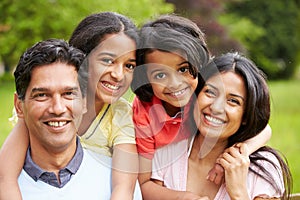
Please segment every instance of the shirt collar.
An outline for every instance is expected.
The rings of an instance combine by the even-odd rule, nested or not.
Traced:
[[[73,157],[69,163],[68,162],[67,166],[60,170],[60,172],[64,171],[64,173],[60,173],[59,172],[60,176],[68,176],[67,181],[62,182],[63,179],[64,181],[66,177],[60,177],[61,180],[61,185],[55,185],[51,184],[50,180],[46,181],[44,176],[42,179],[43,174],[48,173],[49,173],[38,166],[32,159],[31,154],[31,150],[30,145],[27,151],[25,162],[23,168],[28,174],[31,177],[36,181],[40,180],[50,184],[56,187],[61,187],[63,186],[70,180],[71,176],[77,172],[80,166],[83,159],[83,150],[78,137],[76,139],[77,148],[76,146],[76,151]]]
[[[153,94],[152,100],[153,104],[151,108],[151,111],[156,113],[154,115],[157,120],[161,123],[164,123],[169,121],[174,122],[174,121],[179,122],[181,122],[183,119],[184,114],[186,109],[185,108],[181,109],[182,110],[178,112],[173,116],[172,117],[167,114],[162,104],[162,103],[161,99],[160,99],[154,95]]]

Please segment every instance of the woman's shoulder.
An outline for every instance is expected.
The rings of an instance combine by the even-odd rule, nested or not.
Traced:
[[[258,155],[259,153],[260,157],[265,158],[257,161],[263,165],[263,166],[268,167],[273,166],[273,169],[276,165],[276,168],[280,168],[280,164],[278,159],[275,155],[275,154],[269,151],[263,150],[262,151],[258,151]],[[275,149],[274,152],[276,152]]]

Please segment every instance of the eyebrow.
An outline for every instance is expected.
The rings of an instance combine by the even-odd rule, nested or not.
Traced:
[[[97,58],[98,56],[107,55],[113,57],[117,57],[117,55],[113,53],[107,52],[101,52],[97,54]]]
[[[177,66],[180,66],[184,64],[191,64],[187,61],[183,61],[183,62],[178,64]]]
[[[107,52],[99,52],[101,53],[97,54],[97,58],[99,56],[106,55],[110,56],[114,58],[120,57],[119,56],[113,53]],[[136,59],[129,59],[129,62],[136,62]],[[121,54],[124,55],[126,54]]]
[[[244,97],[236,94],[230,93],[229,92],[230,96],[231,96],[239,98],[243,100],[244,101],[245,101]],[[209,86],[215,89],[216,90],[218,90],[218,88],[211,84],[207,83],[206,85],[205,83],[205,86]]]
[[[151,70],[150,73],[150,75],[152,75],[158,72],[163,73],[165,72],[161,69],[154,69],[156,70]]]
[[[49,89],[45,88],[41,88],[43,87],[39,88],[33,88],[31,91],[31,93],[40,92],[49,91]]]
[[[34,88],[31,90],[31,94],[37,92],[42,92],[51,91],[47,88],[40,87],[38,88]],[[61,90],[64,91],[71,91],[69,90],[75,91],[79,91],[79,87],[76,86],[72,87],[66,86],[68,87],[65,87]]]

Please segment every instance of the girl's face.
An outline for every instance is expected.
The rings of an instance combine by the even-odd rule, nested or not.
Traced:
[[[149,81],[152,86],[153,91],[155,96],[162,100],[165,104],[165,108],[178,110],[178,108],[185,106],[189,101],[197,86],[198,80],[191,75],[189,71],[189,64],[186,59],[181,56],[175,52],[167,52],[156,50],[146,55],[145,59],[147,66],[147,76]]]
[[[207,137],[214,138],[220,140],[227,140],[229,136],[233,135],[239,128],[241,124],[245,106],[246,100],[246,90],[245,86],[244,81],[240,76],[233,72],[226,72],[214,76],[209,79],[208,80],[198,96],[197,103],[194,110],[194,116],[197,122],[199,131],[203,135]]]
[[[89,66],[89,94],[95,97],[95,103],[107,103],[111,104],[117,100],[126,92],[130,85],[133,77],[133,71],[136,65],[136,58],[135,54],[136,46],[136,42],[121,32],[117,34],[110,34],[106,35],[101,43],[90,53],[88,58]]]

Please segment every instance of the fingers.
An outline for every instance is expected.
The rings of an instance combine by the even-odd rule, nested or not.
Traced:
[[[242,143],[239,143],[225,150],[225,152],[217,159],[217,163],[221,164],[225,169],[237,167],[246,166],[248,167],[250,163],[250,161],[248,155],[248,148],[246,144]]]
[[[207,177],[205,178],[208,180],[212,182],[213,182],[218,185],[223,182],[224,173],[224,169],[223,168],[220,164],[216,163],[214,167],[210,170]]]
[[[222,183],[224,179],[224,169],[220,164],[216,164],[215,167],[217,172],[215,173],[217,174],[215,178],[214,183],[218,185]]]
[[[248,156],[249,154],[249,152],[248,145],[244,143],[239,143],[240,145],[239,144],[241,154],[244,155]]]

